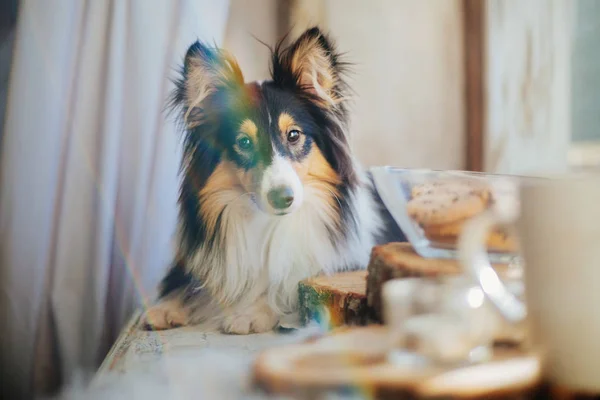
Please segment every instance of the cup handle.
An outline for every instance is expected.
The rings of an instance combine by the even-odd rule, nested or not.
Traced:
[[[458,242],[458,251],[459,259],[466,271],[472,275],[479,284],[487,297],[505,319],[511,323],[515,324],[524,320],[527,313],[525,305],[507,289],[492,266],[487,253],[486,239],[493,227],[505,222],[499,215],[490,210],[477,216],[466,222]]]

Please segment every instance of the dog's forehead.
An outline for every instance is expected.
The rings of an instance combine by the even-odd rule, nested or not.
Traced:
[[[272,86],[272,81],[256,81],[247,85],[248,100],[250,101],[251,116],[249,117],[263,133],[272,132],[276,128],[280,126],[279,121],[284,118],[299,114],[300,107],[293,94]]]

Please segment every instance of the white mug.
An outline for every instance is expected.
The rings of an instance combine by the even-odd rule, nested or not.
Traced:
[[[576,391],[600,393],[600,175],[580,175],[525,181],[519,186],[519,215],[503,215],[499,208],[474,218],[466,224],[458,245],[460,258],[466,270],[471,272],[502,316],[512,323],[528,321],[530,342],[540,353],[544,377],[550,383]],[[516,230],[524,265],[525,303],[521,302],[506,289],[489,262],[485,245],[488,232],[497,225],[512,225]]]

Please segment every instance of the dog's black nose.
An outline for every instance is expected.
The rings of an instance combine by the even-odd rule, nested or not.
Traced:
[[[285,209],[292,205],[294,199],[294,195],[292,189],[286,186],[280,186],[270,190],[267,195],[268,200],[272,207],[276,209]]]

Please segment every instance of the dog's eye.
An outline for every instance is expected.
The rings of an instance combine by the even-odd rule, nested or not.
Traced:
[[[299,130],[297,130],[293,129],[295,130],[290,130],[287,135],[287,138],[288,142],[292,143],[292,144],[297,142],[300,139],[301,133]]]
[[[236,139],[236,143],[238,147],[242,150],[248,150],[252,148],[252,142],[249,137],[245,136],[241,136]]]

